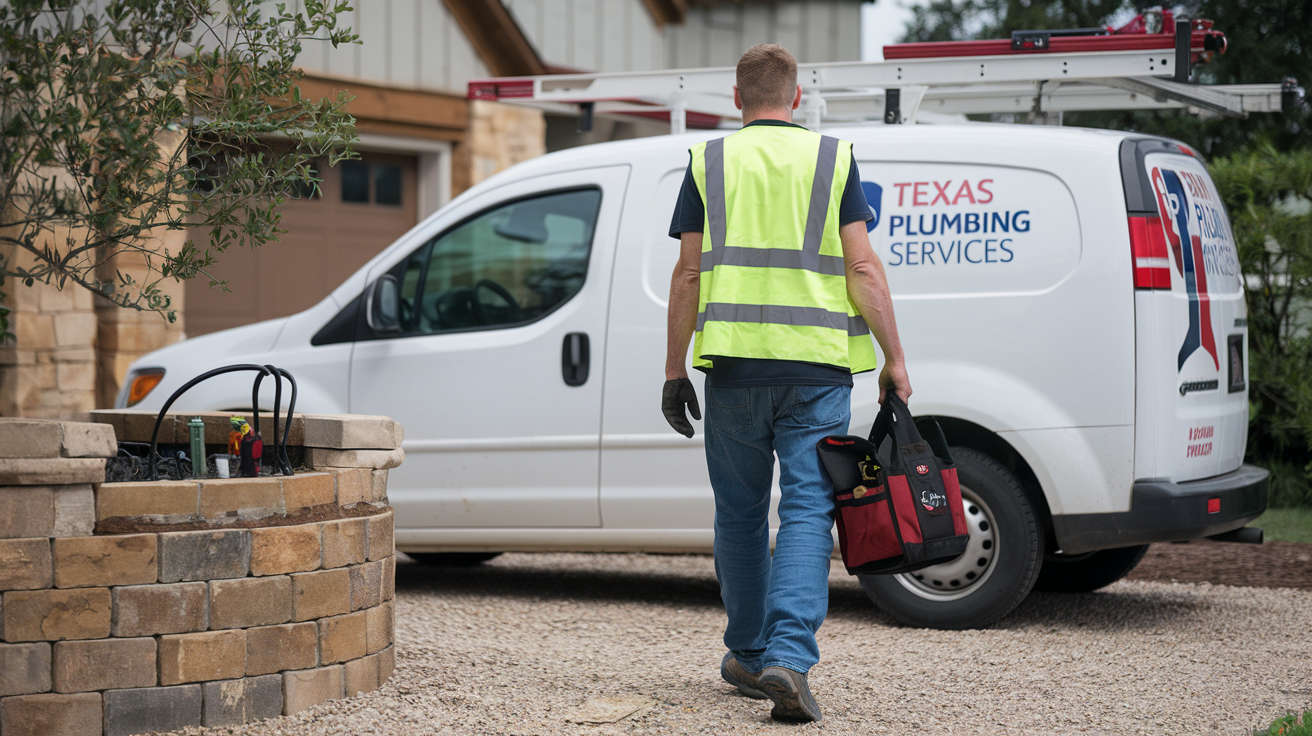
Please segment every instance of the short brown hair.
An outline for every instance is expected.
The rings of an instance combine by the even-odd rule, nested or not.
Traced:
[[[747,50],[739,59],[736,69],[736,81],[743,108],[749,110],[784,108],[791,109],[797,87],[797,63],[795,57],[784,47],[774,44],[759,44]]]

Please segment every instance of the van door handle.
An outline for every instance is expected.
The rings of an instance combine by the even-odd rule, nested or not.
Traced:
[[[583,385],[587,380],[589,374],[590,356],[589,336],[585,333],[578,332],[566,334],[562,349],[562,370],[564,381],[567,385],[575,387]]]

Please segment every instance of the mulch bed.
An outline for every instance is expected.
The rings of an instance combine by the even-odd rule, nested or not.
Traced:
[[[1205,582],[1215,584],[1246,587],[1278,587],[1312,589],[1312,545],[1278,541],[1268,541],[1261,545],[1217,542],[1203,540],[1179,544],[1153,544],[1140,564],[1126,578],[1131,580],[1190,583]]]

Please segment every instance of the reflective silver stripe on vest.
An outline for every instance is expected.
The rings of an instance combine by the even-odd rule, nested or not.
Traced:
[[[844,259],[840,256],[831,256],[788,249],[773,249],[730,246],[702,252],[700,271],[708,272],[718,265],[777,268],[806,270],[827,275],[845,275]]]
[[[834,137],[822,136],[819,149],[801,250],[734,247],[727,247],[727,211],[725,194],[723,138],[709,141],[705,150],[707,214],[710,226],[711,249],[703,252],[699,269],[706,273],[719,265],[797,269],[828,275],[844,275],[843,257],[819,255],[830,201],[839,141]]]
[[[823,135],[821,138],[809,206],[803,243],[803,252],[819,254],[825,223],[830,201],[839,139]]]
[[[868,327],[861,316],[850,316],[842,312],[833,312],[822,308],[773,305],[748,305],[724,303],[708,303],[703,311],[698,314],[696,330],[702,331],[707,321],[820,327],[845,331],[850,336],[868,335]]]
[[[705,176],[707,188],[706,206],[710,229],[711,249],[722,248],[726,245],[727,233],[727,213],[724,180],[724,138],[709,140],[705,149]]]

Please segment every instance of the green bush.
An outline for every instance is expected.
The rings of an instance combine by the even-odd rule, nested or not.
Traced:
[[[1304,712],[1300,718],[1296,713],[1290,712],[1274,721],[1268,728],[1261,730],[1255,730],[1251,732],[1251,736],[1312,736],[1312,710]]]
[[[1215,161],[1211,167],[1212,176],[1229,211],[1247,287],[1250,419],[1247,459],[1273,470],[1270,506],[1312,506],[1312,369],[1312,221],[1312,148],[1280,153],[1267,144]]]

